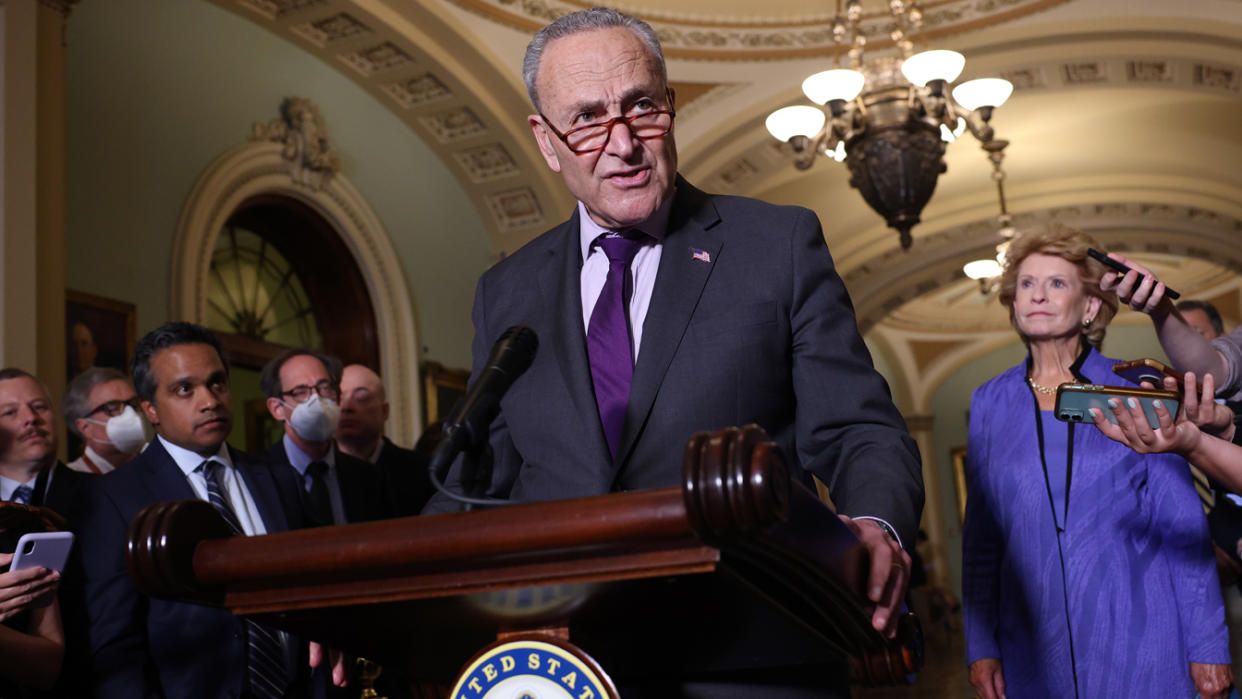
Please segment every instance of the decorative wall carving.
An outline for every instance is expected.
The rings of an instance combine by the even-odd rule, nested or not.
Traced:
[[[484,125],[470,108],[465,107],[445,111],[419,118],[420,123],[426,128],[442,143],[449,143],[480,134],[485,131]]]
[[[1094,61],[1081,61],[1062,64],[1062,73],[1066,84],[1088,84],[1099,83],[1108,81],[1107,64],[1102,62]]]
[[[329,44],[340,40],[371,33],[371,29],[362,23],[346,13],[339,13],[329,17],[311,22],[295,25],[289,28],[295,33],[322,48]]]
[[[1001,76],[1011,82],[1016,90],[1029,89],[1047,86],[1041,68],[1025,68],[1014,70],[1001,72]]]
[[[433,74],[427,72],[412,78],[382,85],[381,89],[398,103],[407,109],[451,96],[452,92]]]
[[[521,228],[538,224],[543,221],[543,215],[534,193],[528,188],[524,187],[500,192],[487,197],[488,207],[495,218],[502,232],[508,232]]]
[[[1132,60],[1126,62],[1126,71],[1129,81],[1149,83],[1154,82],[1169,82],[1173,80],[1172,68],[1169,62],[1161,60]]]
[[[345,54],[340,56],[341,60],[364,76],[368,76],[404,65],[412,63],[413,59],[403,50],[391,42],[385,42],[360,51]]]
[[[733,20],[712,16],[674,17],[658,11],[637,11],[653,26],[668,57],[710,57],[722,60],[835,55],[844,51],[833,42],[831,27],[833,14],[827,11],[800,19],[768,18]],[[1068,0],[940,0],[924,10],[923,37],[930,38],[1001,23],[1061,4]],[[462,7],[492,20],[525,31],[532,31],[565,14],[586,7],[576,0],[449,0]],[[891,45],[891,17],[873,5],[864,8],[875,13],[864,15],[862,29],[870,47],[881,49]]]
[[[289,97],[282,101],[280,108],[280,118],[271,120],[266,124],[255,122],[252,127],[251,140],[265,140],[282,144],[281,156],[288,166],[290,177],[295,183],[315,189],[321,189],[327,180],[339,171],[339,160],[336,149],[326,136],[324,126],[317,106],[305,98]]]
[[[454,154],[455,159],[466,171],[472,182],[477,184],[517,174],[520,170],[512,157],[500,143],[494,143],[462,151]]]
[[[1238,67],[1195,63],[1193,70],[1193,81],[1195,85],[1205,87],[1239,92],[1239,71]]]
[[[286,14],[326,4],[326,0],[237,0],[239,4],[270,19],[274,20]]]

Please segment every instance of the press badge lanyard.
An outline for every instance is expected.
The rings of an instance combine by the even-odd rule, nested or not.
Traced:
[[[1067,430],[1065,495],[1064,499],[1063,520],[1064,526],[1058,524],[1045,451],[1045,441],[1042,421],[1043,417],[1037,397],[1032,387],[1031,391],[1035,406],[1035,419],[1040,457],[1048,501],[1057,534],[1056,538],[1061,572],[1063,597],[1075,698],[1079,696],[1075,655],[1072,629],[1069,616],[1068,584],[1062,540],[1068,523],[1068,509],[1070,498],[1070,488],[1072,480],[1072,467],[1074,443],[1074,423],[1068,423]]]

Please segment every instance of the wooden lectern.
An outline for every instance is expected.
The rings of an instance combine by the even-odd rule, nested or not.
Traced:
[[[854,683],[905,685],[922,666],[922,647],[916,619],[903,616],[897,641],[891,643],[872,629],[862,604],[868,554],[837,516],[806,488],[792,481],[778,449],[757,426],[698,434],[688,443],[681,487],[322,528],[253,537],[233,537],[210,504],[202,501],[161,503],[143,510],[129,528],[128,565],[137,585],[146,594],[214,604],[391,667],[401,666],[411,678],[447,686],[479,650],[501,638],[533,634],[573,642],[619,684],[668,677],[710,677],[715,673],[778,668],[850,658]]]

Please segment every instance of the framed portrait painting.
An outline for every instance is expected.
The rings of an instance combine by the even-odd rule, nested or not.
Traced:
[[[72,290],[66,290],[66,379],[69,380],[86,369],[93,367],[110,367],[128,373],[128,363],[136,344],[135,323],[135,308],[133,304]]]
[[[444,419],[466,392],[470,372],[466,370],[447,368],[435,361],[426,361],[423,366],[423,384],[425,427]]]

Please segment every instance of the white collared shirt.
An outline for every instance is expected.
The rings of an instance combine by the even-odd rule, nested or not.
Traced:
[[[226,444],[222,444],[217,454],[210,459],[224,464],[226,468],[220,472],[219,485],[224,491],[224,495],[235,513],[245,535],[250,536],[267,534],[265,525],[253,497],[243,479],[232,462]],[[198,499],[209,501],[205,477],[200,467],[206,459],[191,451],[173,444],[157,435],[164,448],[183,473]]]
[[[116,468],[113,464],[93,450],[93,448],[88,444],[85,449],[82,456],[66,465],[71,469],[80,472],[105,474],[110,472]]]

